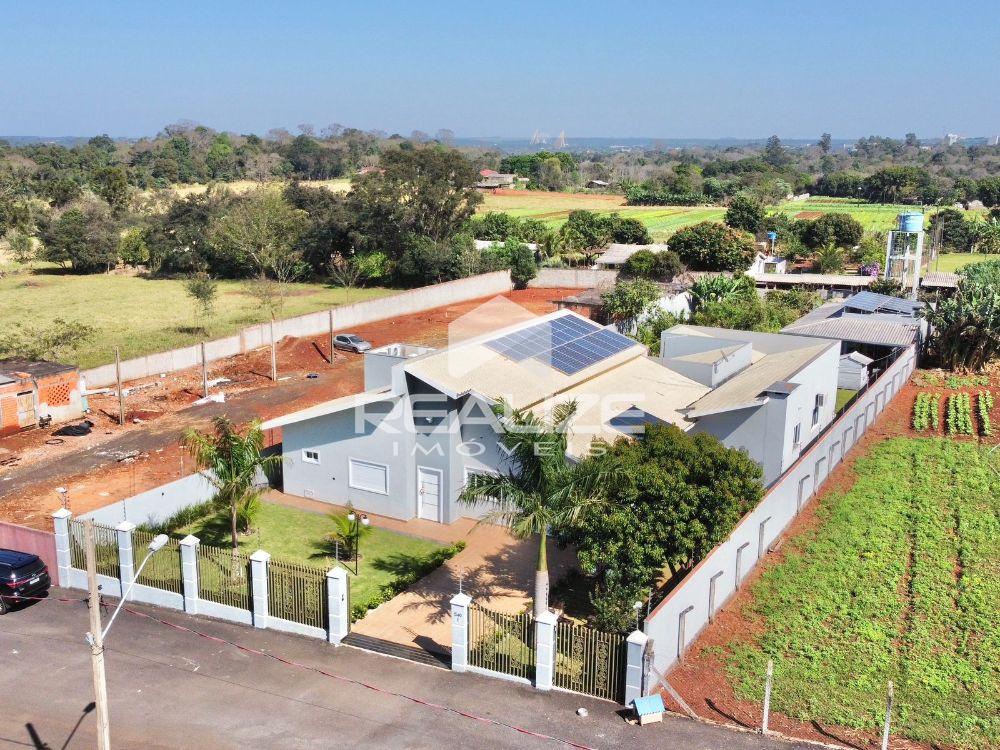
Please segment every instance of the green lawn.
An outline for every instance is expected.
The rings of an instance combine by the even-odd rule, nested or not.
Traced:
[[[931,262],[928,268],[929,271],[954,272],[965,266],[970,264],[987,260],[994,260],[1000,258],[1000,256],[975,253],[947,253],[939,255],[936,260]]]
[[[57,318],[88,323],[97,329],[97,335],[80,349],[77,360],[80,366],[89,367],[113,361],[113,347],[119,345],[123,359],[165,350],[231,334],[245,326],[267,320],[269,315],[239,281],[220,281],[214,317],[202,330],[192,301],[186,294],[183,280],[145,278],[102,274],[83,275],[65,274],[50,268],[34,272],[6,267],[7,273],[0,276],[0,324],[19,322],[40,326]],[[285,302],[281,317],[289,317],[343,304],[348,300],[347,290],[324,284],[294,284]],[[394,290],[374,288],[350,291],[350,302],[388,295]]]
[[[265,502],[255,532],[240,539],[240,549],[248,554],[263,548],[274,558],[311,565],[326,571],[334,565],[333,548],[327,545],[323,537],[335,527],[328,516]],[[372,532],[363,540],[360,548],[359,573],[355,577],[353,560],[342,564],[349,569],[352,605],[368,602],[381,587],[414,571],[422,572],[430,557],[444,546],[436,542],[396,533],[374,526]],[[173,533],[178,539],[192,533],[204,544],[228,548],[230,544],[228,517],[215,517],[196,522]]]
[[[894,733],[919,741],[968,748],[994,747],[1000,728],[997,698],[1000,692],[1000,619],[996,618],[1000,588],[1000,459],[978,444],[939,438],[895,438],[879,444],[856,464],[857,481],[846,493],[831,494],[820,501],[818,526],[791,542],[784,562],[766,571],[755,585],[747,614],[759,621],[761,636],[732,643],[727,662],[738,696],[759,702],[767,657],[776,661],[771,707],[794,718],[868,729],[881,727],[887,680],[895,685]]]
[[[707,220],[721,221],[726,213],[724,208],[716,206],[630,207],[624,205],[624,196],[597,194],[548,193],[540,191],[518,191],[509,193],[485,195],[479,211],[503,211],[521,218],[529,217],[540,220],[553,229],[563,224],[571,210],[583,209],[604,213],[619,212],[622,216],[638,218],[648,227],[655,240],[664,240],[681,228]],[[885,231],[895,227],[897,214],[909,210],[913,210],[913,206],[863,203],[846,199],[817,198],[804,201],[781,203],[773,209],[793,217],[801,212],[814,211],[837,213],[850,213],[868,230]]]
[[[851,389],[838,388],[835,406],[835,412],[839,412],[842,407],[852,398],[853,398],[858,391]]]

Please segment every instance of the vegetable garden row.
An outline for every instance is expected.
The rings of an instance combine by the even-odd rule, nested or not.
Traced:
[[[732,644],[727,665],[739,697],[759,701],[766,659],[776,661],[771,708],[797,719],[861,728],[880,727],[887,680],[896,684],[893,733],[920,741],[969,748],[992,747],[1000,733],[997,697],[1000,693],[1000,626],[995,609],[1000,597],[1000,476],[991,462],[1000,460],[979,444],[935,438],[896,438],[880,444],[856,463],[857,481],[846,493],[825,495],[817,508],[821,523],[792,542],[783,562],[765,572],[753,588],[749,615],[762,618],[763,631],[758,639]]]
[[[946,401],[944,426],[947,435],[975,435],[976,431],[972,418],[972,395],[964,392],[948,395]],[[938,432],[941,426],[940,394],[923,391],[918,393],[914,403],[912,422],[913,430],[920,432]],[[990,415],[994,405],[994,398],[991,391],[985,390],[976,395],[976,408],[979,425],[979,434],[984,437],[991,437],[993,433]]]

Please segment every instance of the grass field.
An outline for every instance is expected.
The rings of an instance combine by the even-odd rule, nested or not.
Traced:
[[[248,554],[263,548],[275,558],[302,563],[326,570],[333,566],[333,549],[325,543],[324,536],[335,528],[328,516],[265,502],[257,523],[258,532],[241,539],[240,550]],[[392,532],[375,526],[370,534],[362,541],[360,549],[359,574],[355,577],[353,561],[344,564],[350,569],[351,603],[367,602],[378,589],[421,565],[429,554],[443,547],[436,542]],[[202,543],[226,548],[230,545],[228,518],[215,517],[195,523],[176,532],[174,536],[180,538],[189,534],[197,536]]]
[[[794,718],[868,729],[881,727],[887,680],[895,683],[894,733],[916,740],[968,748],[995,747],[1000,730],[1000,623],[996,615],[1000,592],[1000,474],[1000,459],[975,443],[931,438],[897,438],[881,443],[857,463],[858,480],[846,493],[827,496],[818,509],[820,525],[793,541],[784,562],[766,571],[755,585],[748,614],[760,619],[762,634],[754,641],[733,644],[728,664],[739,696],[760,701],[767,657],[776,661],[771,707]]]
[[[931,262],[928,270],[932,271],[951,272],[955,272],[966,265],[987,260],[993,260],[1000,259],[999,255],[990,255],[975,253],[948,253],[946,254],[941,254],[935,261]]]
[[[606,213],[617,212],[624,216],[639,218],[649,229],[655,239],[662,241],[681,228],[707,220],[723,220],[725,208],[710,206],[682,207],[625,207],[623,196],[598,194],[551,193],[540,191],[505,191],[494,194],[486,194],[479,211],[503,211],[515,216],[535,218],[554,228],[560,226],[572,210],[582,209]],[[868,230],[886,230],[894,228],[897,214],[914,207],[898,205],[861,203],[843,199],[816,198],[805,201],[781,203],[775,209],[794,217],[798,213],[812,211],[850,213]]]
[[[348,192],[350,188],[350,178],[339,178],[327,180],[306,180],[300,181],[301,185],[311,187],[324,187],[333,192]],[[183,197],[204,193],[208,187],[208,183],[196,183],[192,184],[178,184],[170,187],[178,196]],[[238,180],[218,184],[225,187],[234,193],[241,194],[260,187],[261,183],[250,180]],[[264,183],[268,188],[277,189],[285,187],[288,183],[275,181]]]
[[[220,281],[214,316],[202,331],[192,301],[186,294],[183,281],[101,274],[79,275],[59,273],[52,268],[30,274],[23,268],[21,273],[12,272],[0,278],[0,324],[23,322],[30,325],[42,325],[57,318],[88,323],[97,329],[96,337],[81,348],[77,359],[80,366],[89,367],[113,361],[113,348],[118,344],[125,359],[231,334],[247,325],[267,320],[269,315],[239,281]],[[295,284],[285,302],[280,317],[289,317],[347,303],[348,290],[317,284]],[[394,290],[372,288],[351,290],[350,302],[388,295]]]

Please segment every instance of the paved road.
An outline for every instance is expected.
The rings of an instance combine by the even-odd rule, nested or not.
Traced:
[[[354,748],[567,748],[565,741],[540,738],[286,664],[123,611],[106,644],[114,748]],[[674,748],[751,750],[805,747],[678,718],[642,728],[625,725],[612,704],[563,693],[545,694],[507,682],[446,671],[311,640],[134,605],[135,609],[219,637],[271,653],[394,693],[400,693],[594,748]],[[83,713],[93,696],[88,651],[81,636],[87,628],[87,610],[83,602],[59,603],[51,599],[0,618],[0,748],[93,748],[93,713]],[[583,719],[573,713],[581,705],[591,713]],[[81,592],[55,591],[56,596],[79,597]]]

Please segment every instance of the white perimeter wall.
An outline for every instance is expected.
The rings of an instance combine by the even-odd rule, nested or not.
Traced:
[[[158,486],[129,498],[81,515],[81,519],[91,518],[94,522],[113,527],[126,520],[138,525],[163,521],[178,511],[189,506],[209,500],[215,495],[215,489],[211,482],[201,473],[195,473],[166,484]]]
[[[508,292],[511,288],[509,271],[500,271],[405,291],[394,295],[338,307],[274,322],[275,340],[288,336],[317,336],[330,331],[330,314],[332,310],[335,330],[342,330],[394,316],[410,314],[467,300]],[[127,360],[121,363],[122,380],[129,381],[194,367],[200,365],[200,344]],[[263,323],[244,328],[238,334],[206,343],[206,358],[209,362],[247,352],[270,344],[270,323]],[[83,371],[89,389],[116,383],[114,363]]]
[[[740,583],[826,479],[832,466],[836,466],[905,383],[915,367],[915,349],[910,346],[848,411],[841,415],[768,492],[759,505],[744,517],[726,540],[713,549],[656,608],[645,620],[644,631],[654,641],[654,667],[663,675],[676,663],[686,647],[692,643],[714,614],[736,591]]]
[[[536,277],[529,282],[529,287],[558,288],[576,288],[609,287],[614,285],[618,275],[618,271],[605,269],[567,268],[540,268]]]

